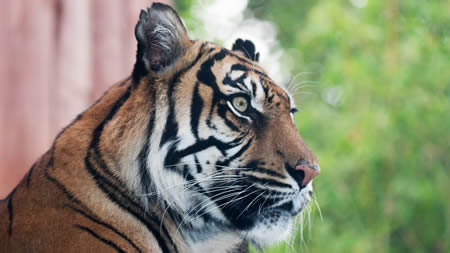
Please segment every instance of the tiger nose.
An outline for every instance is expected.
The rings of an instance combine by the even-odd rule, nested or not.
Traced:
[[[307,162],[304,160],[299,160],[296,165],[295,168],[296,171],[300,172],[302,171],[304,175],[303,178],[302,183],[302,187],[303,187],[310,183],[314,177],[318,175],[320,172],[320,167],[317,165],[312,165]]]

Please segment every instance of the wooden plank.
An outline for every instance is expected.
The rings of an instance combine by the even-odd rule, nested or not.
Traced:
[[[2,122],[2,143],[6,148],[2,149],[1,156],[0,184],[2,187],[0,197],[10,190],[25,173],[36,159],[49,147],[51,140],[49,133],[50,126],[49,117],[50,85],[52,78],[53,57],[54,53],[53,28],[53,10],[52,1],[38,0],[34,1],[6,1],[3,6],[1,16],[6,17],[7,28],[1,30],[1,37],[5,40],[2,46],[8,48],[2,53],[7,57],[1,57],[4,62],[0,65],[8,70],[1,73],[0,80],[2,86],[6,86],[3,101],[1,118]]]
[[[89,105],[89,95],[91,87],[92,61],[91,39],[91,20],[89,0],[59,0],[55,6],[56,20],[54,38],[56,45],[55,49],[56,53],[55,62],[54,82],[52,84],[52,90],[51,107],[52,111],[51,118],[51,133],[53,137],[64,127],[70,123],[78,114],[86,109]]]

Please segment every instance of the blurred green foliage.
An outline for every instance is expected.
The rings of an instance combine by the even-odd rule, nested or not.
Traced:
[[[254,0],[249,3],[248,12],[259,18],[272,21],[277,25],[279,32],[278,39],[294,61],[292,76],[299,75],[292,81],[299,85],[297,102],[302,110],[295,117],[302,136],[319,159],[322,171],[315,181],[315,194],[324,217],[321,221],[317,208],[313,207],[311,232],[304,230],[304,242],[300,241],[299,236],[289,245],[279,245],[264,252],[450,252],[450,33],[450,1],[443,0],[413,1],[388,0],[384,1],[344,0]],[[185,3],[181,8],[182,15],[193,1],[176,1]],[[365,7],[357,7],[358,3],[366,3]]]

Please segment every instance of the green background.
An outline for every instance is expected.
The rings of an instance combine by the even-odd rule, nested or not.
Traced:
[[[312,206],[310,231],[305,225],[302,242],[299,235],[288,245],[281,245],[265,250],[265,252],[450,252],[450,82],[450,1],[429,0],[379,1],[369,0],[364,8],[357,8],[348,0],[261,0],[249,2],[247,14],[272,22],[277,26],[279,43],[294,57],[292,76],[299,74],[294,83],[309,84],[299,88],[296,100],[301,109],[295,118],[303,138],[318,157],[322,171],[315,181],[315,195],[322,212],[322,220],[316,205]],[[194,1],[176,1],[177,8],[189,26],[189,21],[194,18],[189,10]]]

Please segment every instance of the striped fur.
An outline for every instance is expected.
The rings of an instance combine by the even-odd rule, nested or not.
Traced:
[[[284,90],[273,82],[257,64],[258,55],[250,41],[237,41],[231,51],[209,42],[190,40],[177,14],[170,7],[155,3],[151,9],[142,12],[136,30],[138,45],[137,59],[132,75],[112,87],[92,106],[80,115],[57,136],[49,151],[36,162],[22,181],[0,205],[0,252],[236,252],[247,252],[248,241],[258,247],[284,240],[289,236],[292,217],[301,211],[309,201],[312,193],[311,183],[302,186],[303,176],[293,169],[300,160],[312,166],[317,166],[315,157],[303,142],[292,120],[292,113],[295,109],[292,99]],[[235,97],[244,97],[248,103],[248,109],[240,112],[233,103]]]

